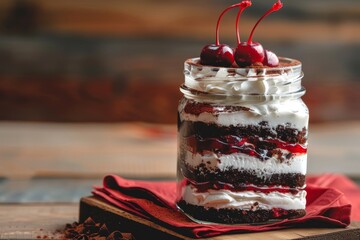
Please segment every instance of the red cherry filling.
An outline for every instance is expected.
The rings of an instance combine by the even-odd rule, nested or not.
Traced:
[[[271,13],[280,9],[283,5],[280,0],[277,1],[256,23],[252,30],[249,38],[247,42],[240,43],[236,49],[235,52],[234,58],[237,64],[241,67],[246,67],[256,63],[262,63],[268,66],[278,66],[278,63],[276,65],[276,58],[278,60],[275,54],[271,52],[269,54],[265,54],[265,51],[262,46],[258,43],[252,41],[253,35],[257,26],[265,17]],[[265,61],[265,55],[269,55],[271,57],[266,57]],[[266,64],[269,63],[270,65]]]
[[[220,15],[217,22],[216,31],[216,44],[206,45],[202,50],[200,56],[200,63],[204,65],[209,65],[223,67],[230,67],[234,62],[234,52],[232,48],[225,44],[219,44],[219,28],[220,22],[224,14],[229,10],[236,7],[239,7],[239,12],[238,14],[236,27],[238,27],[238,20],[241,13],[244,9],[251,5],[251,1],[245,0],[243,2],[233,5],[225,9]],[[239,38],[238,29],[237,31],[238,41],[240,41]]]
[[[234,61],[234,56],[233,49],[227,45],[225,44],[215,45],[217,44],[209,44],[211,45],[206,45],[202,50],[200,55],[201,63],[201,64],[205,65],[209,65],[223,67],[227,67],[231,66]]]
[[[302,145],[298,143],[290,143],[275,139],[263,139],[259,137],[240,137],[231,135],[227,135],[222,138],[223,139],[210,137],[208,138],[202,138],[197,135],[193,135],[186,138],[188,146],[192,146],[187,149],[193,153],[198,153],[203,154],[208,151],[217,152],[224,154],[242,153],[250,156],[254,156],[262,160],[266,160],[270,158],[275,154],[278,154],[276,149],[282,149],[287,151],[292,154],[303,154],[307,153],[307,148]]]

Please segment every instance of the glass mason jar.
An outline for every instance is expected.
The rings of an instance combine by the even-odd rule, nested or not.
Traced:
[[[185,61],[185,82],[180,89],[184,96],[179,103],[178,112],[178,157],[177,164],[178,190],[177,207],[189,217],[198,222],[211,222],[231,224],[264,222],[276,219],[294,218],[304,216],[306,201],[305,180],[307,161],[308,110],[301,98],[306,90],[300,85],[303,74],[300,61],[281,57],[279,68],[226,68],[200,65],[198,57]]]

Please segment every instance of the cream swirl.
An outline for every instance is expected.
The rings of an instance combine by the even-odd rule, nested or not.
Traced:
[[[248,95],[259,95],[272,96],[296,93],[297,92],[302,91],[301,82],[303,75],[300,62],[296,60],[285,58],[280,58],[280,62],[285,66],[276,68],[223,68],[199,65],[197,57],[192,59],[188,59],[185,63],[185,87],[189,89],[205,93],[210,93],[214,94],[243,96]]]
[[[299,173],[305,175],[307,170],[307,154],[295,155],[290,159],[283,162],[280,161],[274,157],[270,158],[265,161],[259,159],[253,156],[248,155],[243,153],[235,153],[227,155],[218,155],[212,152],[207,152],[202,155],[198,153],[194,154],[186,150],[185,158],[185,162],[189,165],[193,167],[198,167],[203,164],[210,170],[218,169],[221,171],[225,171],[229,169],[236,169],[240,171],[250,171],[254,170],[258,177],[264,178],[268,178],[272,176],[272,174],[278,174]],[[282,151],[286,154],[286,150],[280,150],[278,151]]]
[[[190,204],[207,208],[214,208],[218,209],[227,208],[235,208],[247,210],[257,210],[257,208],[269,210],[273,208],[280,208],[288,210],[293,209],[305,209],[306,203],[306,190],[300,190],[297,194],[287,193],[283,193],[275,191],[266,194],[266,193],[250,191],[232,192],[228,190],[214,190],[210,189],[205,192],[197,192],[197,189],[191,185],[187,185],[182,189],[183,193],[182,196],[184,201]]]
[[[276,100],[266,104],[258,103],[249,104],[245,103],[240,105],[251,110],[245,111],[242,110],[229,112],[225,111],[220,114],[215,114],[207,112],[202,112],[201,114],[197,115],[190,114],[183,111],[186,103],[184,101],[180,103],[178,110],[181,114],[180,115],[181,120],[192,121],[199,121],[207,123],[215,123],[223,126],[254,125],[264,121],[268,123],[270,127],[276,128],[279,125],[288,125],[301,131],[304,128],[308,128],[309,113],[307,107],[301,99],[291,99],[293,100],[284,101]]]

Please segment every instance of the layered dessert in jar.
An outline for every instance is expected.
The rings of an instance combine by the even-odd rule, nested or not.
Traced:
[[[305,215],[306,197],[305,180],[307,161],[308,109],[301,99],[305,91],[300,82],[303,76],[300,62],[294,59],[278,57],[273,53],[262,48],[261,44],[250,41],[242,43],[238,37],[238,46],[235,51],[226,45],[218,43],[218,26],[217,27],[217,43],[205,46],[199,58],[185,60],[185,82],[180,89],[184,96],[180,102],[178,110],[178,196],[177,205],[183,212],[196,221],[232,224],[241,223],[259,223],[274,219],[298,218]],[[228,7],[219,17],[218,25],[223,14],[229,9],[237,8],[239,12],[236,23],[243,10],[252,5],[249,0]],[[281,8],[282,4],[279,0],[264,16]],[[261,21],[263,16],[255,26]]]

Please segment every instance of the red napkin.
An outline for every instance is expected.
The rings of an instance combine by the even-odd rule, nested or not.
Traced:
[[[350,198],[357,203],[360,202],[360,189],[348,179],[342,176],[336,175],[325,175],[318,177],[309,177],[307,181],[307,199],[306,216],[296,219],[289,220],[263,225],[230,225],[208,224],[199,224],[190,220],[176,209],[175,203],[176,195],[176,182],[154,182],[127,180],[115,175],[109,175],[104,178],[103,187],[94,187],[93,194],[106,200],[116,206],[133,214],[158,223],[190,237],[198,238],[215,236],[226,233],[256,232],[294,227],[346,227],[350,222],[351,205],[342,192],[330,187],[336,187],[341,191],[345,186],[347,191],[357,191],[357,195]],[[360,220],[360,208],[358,208],[356,213],[353,214],[354,220]]]
[[[346,198],[352,205],[351,209],[351,220],[360,221],[360,187],[355,183],[348,178],[342,175],[334,174],[324,174],[320,176],[311,176],[307,177],[307,184],[310,184],[325,188],[329,187],[334,188],[340,191],[344,194]]]

